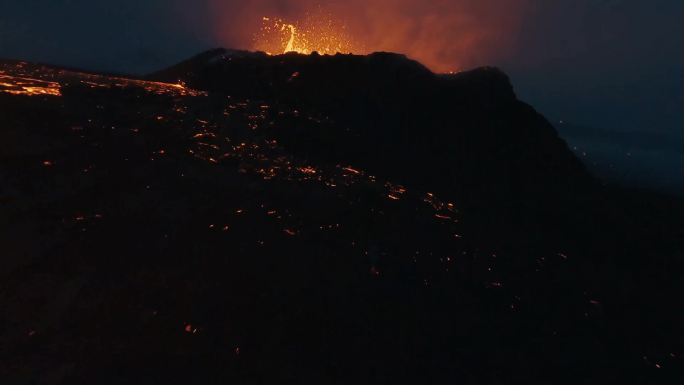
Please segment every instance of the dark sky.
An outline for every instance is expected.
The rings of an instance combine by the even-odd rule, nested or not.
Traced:
[[[341,17],[353,33],[363,36],[368,50],[397,50],[422,60],[432,68],[468,68],[480,65],[497,65],[509,73],[519,96],[535,106],[555,123],[564,120],[569,124],[558,128],[571,144],[589,144],[599,154],[609,145],[616,154],[642,151],[653,165],[640,173],[662,173],[656,183],[670,185],[684,177],[684,156],[684,0],[670,0],[331,0],[116,0],[0,0],[0,57],[26,59],[98,70],[135,73],[144,73],[176,62],[207,48],[218,46],[251,47],[250,37],[256,30],[261,16],[277,16],[294,19],[316,4]],[[648,138],[649,148],[642,148],[640,137]]]

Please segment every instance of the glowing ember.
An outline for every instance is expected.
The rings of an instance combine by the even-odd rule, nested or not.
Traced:
[[[263,17],[261,29],[254,39],[254,49],[271,54],[278,54],[290,52],[295,52],[303,54],[309,54],[316,52],[323,54],[349,53],[360,51],[346,31],[345,25],[337,22],[330,16],[322,15],[310,15],[300,22],[290,23],[278,18]]]

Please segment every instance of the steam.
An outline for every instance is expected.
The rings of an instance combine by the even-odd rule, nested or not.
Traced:
[[[275,17],[294,23],[314,12],[323,12],[335,18],[336,22],[345,25],[348,33],[357,41],[360,52],[389,51],[403,53],[420,61],[435,71],[442,72],[459,70],[480,65],[495,64],[516,49],[518,33],[531,0],[437,0],[428,2],[420,0],[337,0],[255,0],[247,2],[208,0],[213,34],[218,43],[226,47],[254,49],[253,36],[257,31],[264,16]]]

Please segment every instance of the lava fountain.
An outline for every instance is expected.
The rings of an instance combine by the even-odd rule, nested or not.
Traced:
[[[363,49],[355,42],[347,31],[345,25],[330,16],[317,16],[309,15],[302,20],[292,23],[279,18],[263,17],[261,27],[254,37],[253,49],[271,54],[281,54],[291,52],[296,52],[302,54],[310,54],[314,52],[332,55],[338,53],[362,53]]]

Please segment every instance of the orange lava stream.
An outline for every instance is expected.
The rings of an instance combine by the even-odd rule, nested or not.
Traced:
[[[16,95],[44,95],[61,96],[60,86],[59,83],[37,79],[11,76],[7,75],[0,75],[0,92]]]
[[[62,87],[70,85],[79,84],[92,88],[109,88],[116,87],[120,88],[133,87],[142,88],[151,93],[162,95],[195,96],[204,96],[205,92],[191,89],[180,83],[166,83],[83,73],[50,68],[37,65],[30,65],[24,62],[15,64],[6,64],[0,63],[0,93],[16,95],[39,96],[62,96]]]

